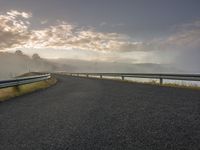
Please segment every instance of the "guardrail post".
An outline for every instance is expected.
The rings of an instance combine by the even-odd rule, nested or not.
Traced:
[[[19,85],[15,85],[14,87],[13,85],[13,89],[18,92],[20,91],[20,89]]]
[[[121,76],[122,80],[124,80],[126,78],[123,76]]]
[[[100,79],[104,78],[102,77],[104,76],[100,75]]]
[[[87,79],[89,76],[87,73],[86,75]]]
[[[160,78],[160,85],[164,84],[163,83],[163,78]]]

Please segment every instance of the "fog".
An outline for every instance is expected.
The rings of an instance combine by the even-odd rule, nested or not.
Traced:
[[[136,64],[126,63],[114,62],[92,61],[87,61],[75,59],[45,59],[41,58],[38,54],[34,54],[31,56],[26,55],[22,51],[18,50],[14,53],[4,52],[0,52],[0,79],[6,79],[14,77],[24,73],[31,72],[53,72],[57,71],[76,72],[110,72],[117,73],[121,72],[128,73],[181,73],[186,72],[186,71],[176,68],[169,64],[162,64],[144,63]]]
[[[51,71],[55,70],[56,66],[55,66],[51,63],[48,62],[41,58],[40,58],[38,54],[35,54],[31,57],[24,54],[19,50],[14,53],[2,52],[0,52],[0,79],[6,79],[11,78],[18,75],[32,71]]]
[[[117,73],[121,72],[128,73],[179,73],[184,71],[179,69],[178,69],[166,64],[165,65],[149,63],[132,64],[130,63],[111,62],[93,61],[86,61],[74,59],[56,59],[54,60],[48,60],[55,63],[58,65],[59,63],[60,65],[61,72],[63,68],[63,71],[72,72],[108,72]]]

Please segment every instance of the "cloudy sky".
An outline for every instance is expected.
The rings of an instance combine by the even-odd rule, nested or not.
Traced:
[[[0,0],[0,51],[14,51],[19,48],[28,54],[39,53],[42,57],[49,58],[64,58],[115,62],[142,63],[174,64],[179,67],[192,68],[193,71],[200,71],[200,8],[200,0]]]

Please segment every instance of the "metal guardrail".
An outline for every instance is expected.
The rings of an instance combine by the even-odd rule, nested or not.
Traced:
[[[158,79],[160,84],[163,84],[163,80],[165,79],[172,80],[178,80],[195,81],[200,81],[200,74],[163,74],[165,73],[161,74],[145,73],[73,73],[59,72],[62,73],[73,76],[83,76],[87,77],[94,76],[100,76],[98,77],[103,78],[103,76],[112,77],[121,77],[122,80],[125,80],[126,77],[139,78],[145,78],[154,79]]]
[[[0,89],[3,88],[11,87],[15,86],[19,86],[20,85],[32,83],[40,81],[46,80],[50,78],[51,78],[51,74],[45,74],[43,75],[38,75],[25,77],[21,77],[13,79],[7,80],[0,80]]]

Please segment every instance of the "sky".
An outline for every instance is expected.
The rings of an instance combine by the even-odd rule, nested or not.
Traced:
[[[129,63],[147,63],[170,64],[180,67],[190,69],[197,72],[200,71],[200,16],[200,0],[55,0],[0,0],[0,50],[5,51],[14,51],[19,48],[25,53],[30,55],[34,53],[37,53],[46,58],[62,58],[77,59],[93,61],[122,62]]]

